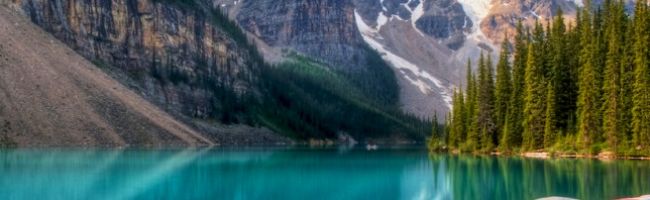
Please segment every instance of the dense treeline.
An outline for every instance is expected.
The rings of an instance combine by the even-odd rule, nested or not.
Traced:
[[[575,24],[566,25],[561,10],[547,26],[537,23],[532,28],[525,28],[520,21],[517,25],[517,34],[512,41],[505,41],[495,70],[489,56],[479,58],[477,76],[472,71],[471,63],[467,65],[468,73],[465,87],[454,93],[453,107],[444,132],[435,136],[435,142],[456,150],[474,152],[508,152],[531,151],[566,152],[594,154],[607,151],[622,155],[649,155],[650,149],[650,13],[647,2],[637,1],[633,14],[628,15],[622,2],[607,0],[597,9],[592,9],[589,3],[578,14]]]

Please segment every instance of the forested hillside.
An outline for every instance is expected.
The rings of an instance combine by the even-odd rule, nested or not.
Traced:
[[[628,156],[648,155],[650,151],[650,13],[647,1],[637,1],[633,14],[627,14],[624,3],[616,1],[607,1],[596,9],[588,4],[578,14],[576,23],[566,24],[561,12],[548,24],[538,23],[530,29],[518,23],[517,34],[512,41],[504,41],[500,58],[495,67],[489,56],[480,59],[477,72],[472,72],[470,63],[468,67],[467,86],[454,92],[453,108],[445,129],[436,128],[431,147],[445,147],[466,152],[495,152],[510,153],[536,151],[588,154],[596,154],[605,152]]]

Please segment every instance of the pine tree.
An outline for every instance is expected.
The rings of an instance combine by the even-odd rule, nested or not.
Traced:
[[[510,46],[507,40],[504,40],[501,49],[500,57],[497,66],[496,89],[496,111],[495,109],[497,129],[498,133],[502,133],[503,128],[505,127],[505,123],[508,110],[509,102],[510,104],[511,86],[512,82],[511,77],[511,72],[509,60],[510,58]]]
[[[633,48],[634,52],[634,75],[635,79],[633,89],[634,87],[633,104],[633,118],[632,122],[634,137],[634,142],[638,149],[644,148],[646,152],[650,145],[650,65],[650,51],[649,47],[650,43],[650,20],[647,3],[641,1],[637,1],[634,18],[634,25],[635,39]]]
[[[557,131],[556,127],[557,123],[556,115],[555,114],[557,105],[556,102],[556,95],[555,86],[550,82],[547,87],[546,104],[546,115],[544,133],[544,148],[548,148],[552,147],[555,143],[557,138]]]
[[[577,12],[575,27],[569,29],[570,31],[565,34],[567,38],[565,41],[566,43],[566,52],[573,52],[573,56],[567,56],[567,61],[569,76],[569,83],[566,89],[570,93],[567,98],[566,106],[566,111],[565,115],[568,117],[564,128],[561,123],[559,126],[565,129],[565,136],[570,135],[574,135],[578,132],[577,127],[578,115],[577,111],[578,91],[579,89],[578,84],[580,69],[580,58],[579,53],[582,49],[581,45],[582,31],[583,29],[581,12]]]
[[[543,50],[537,50],[543,48],[543,35],[541,26],[538,22],[535,29],[534,39],[533,43],[529,45],[528,58],[525,75],[525,84],[526,88],[525,92],[524,121],[524,148],[530,150],[542,149],[543,145],[543,137],[545,126],[546,104],[546,87],[545,72],[543,62],[544,54]]]
[[[581,66],[578,83],[579,93],[577,105],[578,119],[578,141],[583,149],[589,149],[599,132],[600,122],[598,112],[599,109],[598,104],[598,86],[596,74],[596,69],[594,61],[595,51],[596,47],[593,43],[593,36],[590,13],[586,8],[583,12],[583,20],[581,23],[582,28],[581,33],[581,45],[582,49],[580,53],[580,66]]]
[[[545,113],[545,95],[546,91],[545,81],[543,77],[543,72],[537,58],[536,58],[534,49],[535,45],[529,45],[529,53],[526,71],[526,77],[525,84],[526,86],[524,110],[525,115],[524,124],[524,138],[523,145],[525,149],[532,150],[541,148],[541,145],[540,141],[543,141],[542,135],[544,131]]]
[[[624,35],[621,31],[622,17],[624,17],[624,10],[617,11],[618,6],[607,4],[608,10],[608,24],[610,24],[607,31],[608,41],[608,50],[606,58],[605,74],[604,78],[604,94],[603,98],[604,102],[603,107],[603,127],[604,135],[609,146],[614,150],[618,150],[619,140],[623,138],[619,135],[622,125],[620,120],[622,115],[620,97],[621,88],[620,83],[621,62],[623,59],[621,54],[623,49],[622,38]]]
[[[458,147],[462,139],[465,132],[465,124],[464,117],[465,119],[464,110],[464,97],[461,91],[455,91],[453,99],[453,108],[451,117],[452,121],[451,125],[449,141],[449,145],[452,147]]]
[[[488,100],[487,103],[490,112],[488,116],[489,116],[488,121],[489,119],[488,134],[486,140],[488,144],[487,149],[491,150],[497,146],[499,137],[498,136],[498,128],[496,122],[496,116],[495,112],[496,108],[495,102],[496,103],[495,91],[496,89],[495,84],[494,65],[492,61],[492,56],[488,54],[487,58],[486,67],[487,76],[485,82],[487,91],[485,94]]]
[[[555,91],[557,106],[552,113],[557,120],[556,127],[566,131],[575,111],[575,102],[576,90],[573,86],[572,81],[571,69],[567,52],[571,52],[567,45],[568,41],[566,33],[566,27],[564,23],[563,12],[560,8],[554,18],[549,41],[550,39],[551,73],[551,81]]]
[[[456,90],[454,90],[454,92],[452,96],[452,106],[450,113],[448,117],[445,121],[445,124],[449,130],[449,132],[445,139],[446,143],[449,147],[453,147],[455,146],[456,130],[454,130],[454,109],[457,109],[458,99],[457,100],[458,95]]]
[[[433,138],[440,138],[444,137],[442,135],[441,126],[438,121],[437,113],[434,113],[434,114],[432,122],[432,134]]]
[[[486,60],[482,53],[479,60],[479,72],[477,100],[477,104],[478,108],[477,113],[477,126],[479,129],[478,133],[480,133],[480,139],[479,143],[484,150],[490,150],[496,146],[495,142],[496,136],[495,137],[496,127],[494,116],[494,81],[492,73],[492,64],[489,55]]]
[[[452,124],[451,116],[451,112],[449,112],[446,114],[445,121],[445,126],[443,130],[444,131],[443,135],[446,135],[443,137],[447,137],[442,141],[447,141],[447,144],[449,144],[449,137],[451,134],[451,122]]]
[[[591,35],[592,35],[591,42],[591,51],[592,57],[591,61],[593,65],[596,87],[595,94],[597,99],[602,100],[602,93],[604,76],[605,60],[607,52],[607,47],[606,36],[605,31],[609,25],[609,24],[605,22],[605,15],[607,11],[603,10],[603,6],[599,6],[593,13]],[[594,139],[597,143],[603,136],[599,134],[594,134],[592,139]],[[595,101],[595,107],[602,108],[602,101]],[[602,116],[601,109],[597,109],[595,114],[598,116]],[[607,7],[606,3],[611,5],[611,3],[604,2]],[[603,123],[600,120],[599,123]]]
[[[477,146],[477,142],[479,137],[476,119],[477,108],[476,105],[477,101],[476,88],[476,79],[472,72],[472,68],[471,61],[468,60],[467,67],[467,83],[465,103],[465,115],[466,115],[464,120],[466,124],[466,143],[468,143],[468,149],[474,150]]]
[[[621,77],[620,90],[620,113],[621,113],[619,121],[621,124],[621,129],[619,135],[623,135],[625,137],[621,141],[628,147],[632,145],[633,134],[632,129],[632,108],[634,104],[632,98],[634,95],[634,88],[633,90],[634,82],[634,35],[635,33],[632,25],[632,21],[626,16],[622,32],[625,32],[623,52],[621,55],[621,68],[620,73]]]
[[[523,123],[524,91],[526,90],[525,85],[525,75],[528,52],[527,47],[528,34],[524,29],[522,22],[519,21],[516,27],[517,33],[515,40],[514,47],[515,47],[512,71],[512,94],[510,97],[508,112],[506,119],[506,127],[503,132],[503,137],[501,142],[502,146],[502,149],[510,149],[514,147],[518,147],[521,143],[523,130]]]

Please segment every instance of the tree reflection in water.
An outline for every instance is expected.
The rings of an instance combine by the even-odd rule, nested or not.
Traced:
[[[511,157],[430,155],[430,160],[434,164],[433,171],[440,171],[436,168],[445,168],[446,174],[432,173],[436,176],[444,176],[448,179],[453,191],[453,199],[533,199],[554,196],[593,200],[602,199],[612,199],[625,197],[638,196],[650,193],[650,162],[628,160],[606,161],[587,159],[550,159],[546,160]],[[437,179],[441,177],[433,177]]]

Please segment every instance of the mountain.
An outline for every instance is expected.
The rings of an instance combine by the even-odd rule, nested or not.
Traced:
[[[142,145],[187,146],[211,145],[216,143],[198,133],[192,128],[170,116],[105,74],[91,63],[30,22],[10,11],[6,7],[0,6],[0,134],[0,146],[14,145],[25,146],[122,146],[132,144]]]
[[[24,16],[59,40],[126,87],[163,110],[215,144],[228,144],[291,143],[289,139],[303,141],[315,139],[323,141],[351,138],[361,141],[410,142],[424,140],[431,123],[403,113],[397,107],[398,87],[392,71],[376,52],[366,46],[358,32],[349,32],[358,36],[358,43],[347,41],[336,44],[328,44],[317,47],[321,55],[329,55],[331,59],[354,53],[339,64],[355,61],[369,67],[351,68],[352,64],[337,68],[331,67],[335,61],[322,59],[293,51],[279,52],[267,51],[273,47],[252,42],[259,39],[250,36],[206,1],[170,1],[166,0],[93,2],[69,0],[43,1],[35,0],[17,0],[3,5]],[[278,40],[278,44],[297,45],[310,43],[309,37],[292,40]],[[281,60],[263,59],[259,52],[268,59],[269,52],[281,54]],[[49,60],[60,65],[67,66],[66,62]],[[338,32],[329,35],[334,38],[343,33]],[[315,48],[305,44],[305,51]],[[315,31],[322,26],[312,26]],[[352,22],[350,28],[357,28]]]
[[[142,1],[14,0],[7,6],[26,17],[131,90],[213,141],[231,141],[235,134],[225,134],[223,127],[238,126],[256,133],[238,137],[246,141],[249,136],[264,132],[265,138],[288,137],[300,140],[348,138],[367,140],[422,140],[429,132],[429,120],[435,113],[442,122],[451,108],[451,97],[455,88],[463,86],[467,61],[475,62],[482,53],[494,58],[504,37],[513,35],[514,25],[519,20],[530,26],[536,21],[545,22],[562,8],[567,21],[573,21],[577,8],[584,6],[581,1],[557,0],[324,0],[315,1],[307,0],[152,0]]]

